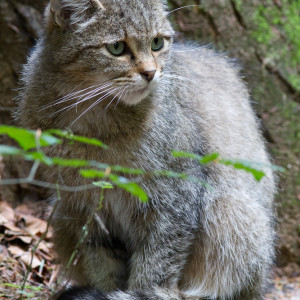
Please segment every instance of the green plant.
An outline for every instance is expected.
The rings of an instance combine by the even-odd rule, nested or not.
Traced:
[[[108,147],[99,140],[75,135],[67,131],[61,130],[34,131],[16,127],[8,126],[0,126],[0,134],[7,134],[18,143],[20,147],[4,145],[0,145],[0,155],[7,156],[14,156],[29,161],[33,161],[34,163],[30,173],[26,178],[11,179],[1,180],[0,185],[24,183],[31,183],[35,185],[53,189],[57,189],[69,191],[77,191],[82,190],[116,186],[125,190],[138,198],[143,202],[148,201],[148,196],[140,186],[132,180],[125,177],[125,175],[154,176],[163,176],[168,177],[181,178],[186,180],[197,181],[201,184],[205,184],[198,179],[187,175],[188,174],[174,172],[170,170],[159,170],[147,171],[140,169],[107,164],[104,162],[100,162],[81,159],[67,159],[56,156],[50,157],[44,153],[43,148],[60,144],[66,139],[69,143],[79,142],[103,148],[109,151]],[[79,173],[82,177],[95,179],[96,178],[104,180],[92,182],[92,184],[78,187],[71,187],[47,183],[35,179],[36,171],[40,164],[51,166],[57,166],[75,168],[79,168]],[[256,180],[260,180],[265,174],[260,170],[263,166],[257,163],[237,160],[237,161],[220,158],[219,154],[211,154],[201,157],[191,153],[177,151],[173,151],[173,157],[186,157],[198,160],[200,164],[217,163],[227,165],[252,173]]]

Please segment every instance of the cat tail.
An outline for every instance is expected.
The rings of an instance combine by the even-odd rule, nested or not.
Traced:
[[[123,292],[119,291],[104,293],[96,289],[92,288],[80,288],[76,287],[68,290],[59,296],[56,300],[177,300],[200,299],[193,297],[191,298],[183,296],[180,292],[176,291],[159,288],[154,288],[150,290],[144,291],[129,291]]]

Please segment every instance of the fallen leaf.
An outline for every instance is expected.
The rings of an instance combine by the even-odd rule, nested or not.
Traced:
[[[26,236],[18,236],[17,238],[23,241],[24,243],[29,245],[29,243],[30,245],[33,239],[32,237]]]
[[[8,248],[9,253],[13,256],[18,257],[22,256],[25,252],[24,250],[19,247],[11,245]]]
[[[20,215],[21,218],[24,219],[25,223],[25,228],[31,235],[36,236],[34,235],[40,236],[46,231],[47,227],[47,222],[38,218],[28,215]]]
[[[47,243],[47,244],[43,241],[41,241],[38,246],[38,249],[43,251],[47,253],[49,252],[49,245],[46,245],[50,243]]]
[[[28,266],[29,266],[32,258],[32,254],[28,252],[26,252],[19,258]],[[34,253],[32,262],[31,267],[34,269],[40,266],[42,262]]]
[[[19,228],[14,226],[15,225],[6,224],[5,223],[4,228],[6,228],[4,232],[6,234],[4,235],[11,236],[18,236],[27,235],[26,233]]]
[[[4,216],[0,215],[0,225],[2,225],[8,222],[8,221]]]
[[[29,266],[31,261],[32,254],[31,253],[20,248],[16,246],[10,246],[9,245],[8,250],[14,257],[18,258],[24,262],[26,266]],[[31,266],[32,268],[36,268],[40,266],[41,264],[41,260],[34,254]]]
[[[14,223],[14,218],[15,214],[13,209],[9,206],[7,202],[3,201],[1,201],[0,204],[0,216],[1,216],[3,221],[10,222]],[[4,224],[3,222],[2,224],[0,220],[0,225]]]

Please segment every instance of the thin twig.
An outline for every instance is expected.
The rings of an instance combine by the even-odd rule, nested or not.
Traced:
[[[30,173],[27,179],[33,181],[36,174],[38,168],[40,164],[40,162],[41,161],[35,160],[33,165],[30,171]]]
[[[26,178],[0,180],[0,186],[12,185],[17,184],[30,184],[45,188],[52,189],[56,190],[58,186],[61,191],[73,192],[77,192],[100,188],[92,184],[78,186],[76,187],[61,185],[54,184],[37,180],[32,180],[28,177]]]

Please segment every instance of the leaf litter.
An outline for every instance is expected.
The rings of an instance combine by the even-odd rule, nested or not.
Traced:
[[[55,263],[51,239],[52,235],[51,228],[47,233],[44,239],[40,241],[41,236],[46,232],[47,226],[47,222],[41,218],[34,215],[34,211],[23,205],[13,209],[7,202],[0,200],[0,299],[48,299],[54,289],[58,271],[58,267]],[[30,268],[26,283],[24,283],[24,277]],[[36,248],[34,252],[32,251],[35,246]],[[24,285],[24,289],[20,288]]]

